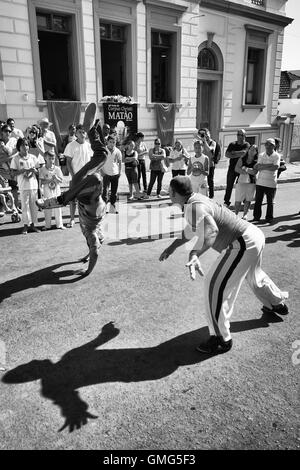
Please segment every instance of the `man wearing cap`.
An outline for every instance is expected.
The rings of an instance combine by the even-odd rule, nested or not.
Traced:
[[[259,221],[262,214],[262,204],[265,194],[267,201],[266,222],[271,222],[273,219],[273,208],[277,185],[277,171],[280,165],[280,155],[275,150],[276,144],[274,138],[268,138],[265,143],[265,152],[261,153],[258,158],[258,162],[253,168],[259,171],[256,183],[256,190],[255,203],[253,213],[254,221]]]
[[[38,123],[39,124],[41,128],[42,138],[43,138],[45,151],[49,149],[54,149],[55,152],[56,148],[57,143],[56,138],[54,132],[49,129],[50,125],[52,125],[52,124],[47,117],[43,117]]]
[[[246,133],[244,129],[238,129],[237,134],[237,141],[231,142],[228,146],[225,156],[230,159],[228,168],[226,186],[226,190],[224,200],[224,204],[228,207],[230,207],[230,200],[233,187],[236,180],[239,175],[235,170],[236,165],[240,157],[243,157],[247,152],[250,145],[246,140]]]
[[[180,206],[184,209],[184,213],[187,224],[180,238],[175,239],[172,244],[165,249],[160,256],[160,261],[164,261],[179,247],[186,243],[194,243],[189,255],[189,261],[186,265],[189,269],[191,279],[195,280],[196,272],[204,276],[199,259],[210,247],[219,252],[219,256],[210,268],[204,279],[204,289],[205,307],[210,336],[207,342],[201,344],[196,348],[200,353],[213,354],[223,353],[230,350],[232,346],[232,341],[230,331],[230,320],[238,294],[244,279],[246,279],[256,297],[263,305],[262,310],[271,317],[275,314],[285,315],[289,312],[284,300],[288,297],[288,293],[279,289],[266,273],[262,269],[262,255],[265,244],[265,238],[263,233],[259,228],[245,220],[241,219],[225,206],[214,201],[199,193],[193,193],[192,187],[189,177],[177,176],[170,181],[169,193],[172,203]]]

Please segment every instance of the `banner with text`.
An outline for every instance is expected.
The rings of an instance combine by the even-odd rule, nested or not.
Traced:
[[[133,137],[135,133],[136,135],[138,129],[137,124],[137,104],[123,103],[119,103],[103,102],[104,122],[110,125],[111,128],[116,128],[119,140],[122,141],[129,136]]]
[[[155,104],[156,113],[157,121],[157,135],[161,140],[162,146],[173,146],[174,129],[176,106],[175,102],[168,104]]]

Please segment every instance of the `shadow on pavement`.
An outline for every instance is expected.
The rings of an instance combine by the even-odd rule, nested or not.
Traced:
[[[1,284],[0,289],[0,303],[5,299],[10,297],[13,294],[23,291],[27,289],[34,288],[47,284],[71,284],[83,278],[79,275],[72,279],[63,279],[69,276],[75,275],[74,270],[67,270],[56,273],[55,270],[61,268],[59,267],[75,264],[81,262],[81,260],[77,261],[73,261],[66,263],[61,263],[49,266],[45,268],[24,275],[17,278],[12,279]]]
[[[280,234],[277,236],[272,236],[266,237],[266,243],[268,244],[275,243],[279,241],[285,242],[287,247],[296,248],[300,247],[300,223],[293,225],[281,225],[272,231]],[[282,232],[288,232],[283,234]]]
[[[3,375],[2,382],[9,384],[16,384],[34,381],[41,379],[41,395],[60,407],[62,415],[65,419],[63,426],[58,431],[68,428],[70,433],[88,423],[88,419],[96,419],[96,416],[88,412],[88,404],[82,400],[77,389],[92,385],[109,382],[132,382],[158,380],[171,374],[182,366],[197,364],[213,357],[199,353],[195,349],[197,345],[208,337],[206,327],[186,333],[153,347],[143,348],[109,349],[96,350],[97,348],[115,337],[120,333],[111,321],[103,326],[100,335],[90,342],[68,352],[55,364],[48,360],[33,360],[26,364],[21,365]],[[269,323],[283,320],[274,316],[263,314],[262,318],[255,320],[232,322],[232,331],[244,331],[249,329],[269,327]]]
[[[112,246],[124,245],[124,244],[128,245],[141,244],[139,243],[153,242],[158,240],[174,238],[179,237],[182,235],[182,231],[175,231],[171,232],[157,234],[154,234],[143,237],[133,238],[122,239],[115,241],[106,243],[107,245]]]

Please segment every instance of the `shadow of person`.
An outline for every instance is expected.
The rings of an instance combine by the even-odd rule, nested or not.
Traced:
[[[196,352],[196,346],[207,337],[207,328],[205,327],[180,335],[156,346],[146,348],[106,349],[96,350],[101,346],[118,335],[120,331],[111,322],[103,326],[101,334],[90,342],[68,352],[55,364],[48,360],[35,360],[17,367],[4,375],[2,381],[7,384],[22,383],[41,379],[41,395],[60,407],[65,421],[59,432],[68,427],[70,433],[88,423],[88,419],[96,419],[96,416],[88,412],[88,404],[82,400],[77,390],[82,387],[107,382],[132,382],[158,380],[171,374],[182,366],[197,364],[212,357]],[[262,319],[256,320],[254,324],[251,319],[249,326],[246,321],[239,323],[237,331],[270,326],[265,315]],[[273,321],[270,316],[269,322]]]
[[[0,303],[5,299],[10,297],[13,294],[31,288],[35,288],[47,284],[70,284],[82,279],[82,276],[78,276],[70,279],[63,279],[69,277],[75,275],[74,270],[67,270],[59,272],[54,271],[64,266],[75,264],[81,262],[81,260],[78,260],[65,263],[61,263],[49,266],[30,273],[21,276],[17,278],[12,279],[1,284],[0,289]]]
[[[272,231],[281,234],[277,236],[272,236],[266,237],[266,244],[276,243],[278,241],[287,242],[286,246],[289,247],[296,248],[300,246],[300,224],[296,224],[292,225],[280,225],[275,229]],[[285,232],[287,233],[282,233]]]
[[[108,242],[107,241],[107,245],[112,246],[125,245],[132,245],[150,242],[153,242],[159,240],[179,237],[182,235],[182,231],[176,231],[172,231],[163,233],[159,233],[148,235],[147,235],[140,237],[133,237],[124,239],[120,239],[116,241]]]

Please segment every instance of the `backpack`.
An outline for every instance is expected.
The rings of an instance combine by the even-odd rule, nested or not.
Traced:
[[[221,156],[221,147],[217,141],[216,144],[213,160],[215,164],[217,164],[221,158],[222,154]]]

